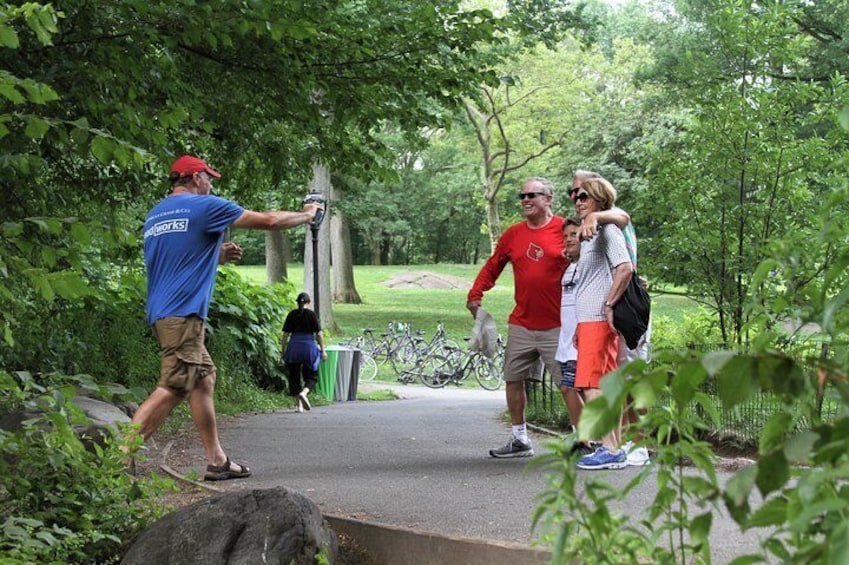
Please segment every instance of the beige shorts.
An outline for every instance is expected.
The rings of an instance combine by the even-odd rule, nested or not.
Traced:
[[[560,364],[555,360],[555,356],[559,341],[560,327],[547,330],[531,330],[512,324],[508,324],[508,335],[505,354],[504,373],[504,381],[509,382],[523,381],[528,379],[542,381],[542,363],[552,376],[560,376]]]
[[[198,379],[203,378],[215,372],[216,368],[204,344],[205,329],[203,320],[195,316],[189,317],[168,317],[156,321],[153,327],[153,332],[160,345],[161,363],[160,378],[158,386],[166,388],[176,395],[183,397],[190,393]]]

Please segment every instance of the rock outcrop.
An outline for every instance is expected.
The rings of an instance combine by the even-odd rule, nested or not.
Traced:
[[[160,519],[138,537],[122,561],[122,565],[149,565],[153,563],[184,564],[227,564],[231,565],[280,564],[313,565],[318,562],[316,555],[322,553],[330,564],[336,563],[338,551],[336,538],[312,501],[298,493],[282,487],[271,489],[234,492],[211,498],[180,509]]]

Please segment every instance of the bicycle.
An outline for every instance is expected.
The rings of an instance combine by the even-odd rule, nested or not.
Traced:
[[[398,381],[404,384],[410,384],[419,380],[423,380],[426,374],[433,374],[444,361],[444,357],[437,355],[423,355],[418,357],[412,362],[405,365],[398,373]]]
[[[360,349],[359,364],[359,381],[372,381],[376,378],[378,371],[377,363],[370,353]]]
[[[351,347],[355,347],[367,353],[374,359],[377,364],[382,364],[389,360],[393,352],[396,348],[397,336],[396,338],[394,323],[389,323],[386,332],[381,335],[381,340],[375,339],[373,328],[363,328],[362,334],[354,337],[343,344]]]
[[[432,367],[422,373],[421,379],[423,384],[430,388],[442,388],[449,383],[459,385],[468,378],[470,374],[474,373],[476,380],[481,387],[488,390],[496,390],[501,387],[502,380],[501,367],[495,365],[497,357],[492,359],[477,351],[466,351],[458,350],[449,356],[433,355]]]
[[[387,326],[387,331],[381,335],[381,339],[377,340],[374,335],[374,331],[370,328],[364,328],[362,334],[342,343],[344,345],[357,348],[362,352],[360,367],[361,380],[370,381],[376,377],[379,366],[384,364],[388,361],[392,366],[394,372],[399,373],[398,367],[407,364],[407,360],[414,357],[415,345],[412,337],[410,324],[405,324],[390,322]]]
[[[384,351],[388,351],[387,337],[389,334],[382,334],[384,339],[378,342],[374,337],[372,328],[364,328],[362,334],[354,337],[349,340],[341,342],[340,345],[357,349],[360,351],[360,357],[359,380],[364,381],[371,381],[376,378],[378,371],[378,360],[375,356],[375,351],[381,356]],[[386,361],[385,357],[380,361]]]
[[[459,349],[458,345],[448,337],[443,324],[438,322],[437,331],[429,341],[425,340],[423,331],[416,331],[416,337],[412,337],[413,349],[405,351],[403,355],[399,355],[392,363],[396,373],[404,374],[408,377],[412,375],[413,379],[407,379],[407,383],[417,379],[420,375],[422,365],[433,355],[439,355],[448,356],[452,349]]]

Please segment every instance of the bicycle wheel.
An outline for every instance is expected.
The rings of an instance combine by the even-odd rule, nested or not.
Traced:
[[[360,359],[359,380],[367,382],[375,380],[378,370],[377,364],[372,356],[364,351],[361,351]]]
[[[418,358],[416,345],[410,341],[406,341],[399,343],[398,347],[393,352],[393,361],[400,364],[402,366],[414,366]]]
[[[478,355],[475,364],[475,375],[477,380],[481,387],[488,390],[496,390],[501,387],[502,379],[502,372],[493,360],[482,355]]]
[[[442,388],[452,379],[454,372],[454,366],[450,360],[440,355],[432,355],[422,364],[421,380],[424,385],[430,388]]]
[[[459,344],[453,340],[449,339],[445,339],[433,347],[434,352],[443,356],[450,357],[454,352],[462,350]]]
[[[382,365],[391,359],[391,354],[390,345],[384,341],[376,344],[370,353],[375,361],[378,365]]]

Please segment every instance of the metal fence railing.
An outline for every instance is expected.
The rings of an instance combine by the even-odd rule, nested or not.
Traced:
[[[765,391],[758,392],[752,399],[731,408],[726,408],[717,394],[715,381],[711,379],[703,385],[703,392],[710,396],[720,415],[719,424],[706,432],[710,438],[723,443],[744,446],[755,446],[768,419],[779,407],[780,402],[777,396]],[[834,388],[827,382],[819,378],[817,369],[820,361],[831,358],[837,350],[847,347],[846,343],[831,343],[820,340],[810,340],[800,344],[789,345],[783,349],[789,355],[800,362],[815,385],[815,397],[801,399],[798,401],[812,403],[813,413],[823,420],[833,419],[842,408],[842,401]],[[546,370],[541,382],[529,383],[527,388],[529,421],[567,431],[569,423],[559,387],[560,375],[550,375]],[[703,353],[727,349],[723,344],[701,344],[690,348]],[[796,423],[798,429],[806,429],[813,423],[803,418]]]

